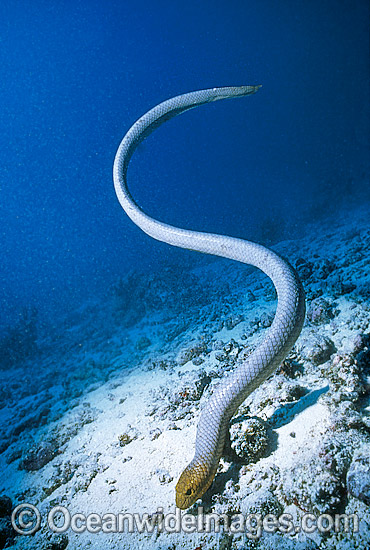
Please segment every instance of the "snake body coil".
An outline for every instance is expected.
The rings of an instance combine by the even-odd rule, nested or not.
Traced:
[[[264,272],[273,282],[277,291],[278,303],[274,320],[261,344],[235,371],[220,382],[201,414],[197,431],[195,456],[180,476],[176,489],[176,505],[183,510],[190,507],[210,486],[216,473],[225,442],[230,420],[246,397],[273,373],[289,352],[300,334],[304,319],[305,309],[304,291],[295,271],[286,261],[272,251],[258,244],[232,237],[187,230],[168,225],[151,218],[142,211],[132,198],[127,188],[126,175],[130,159],[137,146],[156,128],[167,120],[191,108],[221,99],[240,97],[255,93],[260,86],[240,86],[208,89],[189,93],[172,98],[156,106],[140,118],[129,130],[120,144],[114,162],[113,175],[116,194],[123,208],[134,223],[153,238],[175,246],[232,259],[255,266]]]

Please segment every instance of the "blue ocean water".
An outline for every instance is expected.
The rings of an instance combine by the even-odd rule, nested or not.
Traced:
[[[263,223],[288,237],[301,230],[305,221],[346,206],[350,202],[369,200],[369,83],[368,35],[369,9],[367,1],[342,2],[339,10],[334,0],[306,2],[188,2],[182,6],[168,2],[59,2],[54,5],[43,1],[15,3],[4,0],[0,5],[1,61],[1,188],[2,259],[1,282],[2,327],[24,308],[34,304],[47,319],[106,287],[132,267],[153,268],[153,261],[174,261],[183,254],[152,242],[135,228],[121,210],[113,191],[111,171],[115,151],[125,131],[146,110],[168,97],[196,89],[224,85],[263,84],[258,94],[250,98],[207,106],[171,121],[143,144],[133,160],[129,175],[132,193],[145,210],[162,220],[182,226],[260,240]]]
[[[23,430],[33,430],[47,423],[49,410],[37,393],[43,382],[41,364],[55,373],[55,386],[51,392],[52,421],[84,393],[85,374],[77,367],[78,391],[69,380],[70,366],[65,358],[80,347],[98,353],[111,344],[102,337],[120,325],[132,327],[147,312],[145,303],[135,311],[128,299],[140,301],[144,287],[149,312],[157,312],[166,300],[172,313],[182,271],[214,260],[188,251],[174,249],[143,234],[124,213],[115,195],[112,179],[113,160],[121,139],[134,121],[159,102],[185,92],[217,86],[262,84],[260,91],[251,97],[207,105],[169,121],[140,145],[128,170],[129,187],[136,201],[150,216],[176,226],[244,238],[268,245],[306,237],[314,222],[324,223],[370,204],[370,135],[369,36],[370,7],[366,0],[323,0],[275,2],[271,0],[189,1],[185,3],[111,0],[107,2],[62,0],[54,3],[43,0],[15,2],[4,0],[0,3],[0,130],[2,135],[0,183],[1,252],[0,295],[0,369],[5,377],[0,394],[2,407],[8,410],[23,399],[20,417],[27,421],[8,436],[5,427],[0,446],[8,464],[24,460],[11,446]],[[108,380],[111,363],[105,372],[94,364],[93,380]],[[189,303],[194,300],[190,287],[195,282],[184,275],[183,286],[189,285]],[[113,295],[121,300],[119,313],[110,307]],[[11,389],[8,380],[14,369],[18,377]],[[140,352],[149,344],[139,338],[136,345]],[[25,369],[23,383],[19,384],[19,369]],[[199,290],[199,304],[207,302]],[[28,418],[30,408],[39,412]]]

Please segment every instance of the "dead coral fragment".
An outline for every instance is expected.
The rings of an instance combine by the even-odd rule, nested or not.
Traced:
[[[131,436],[129,434],[125,433],[123,434],[121,434],[118,438],[120,446],[123,447],[128,444],[133,440]]]
[[[312,300],[307,312],[307,319],[313,324],[317,325],[327,323],[334,318],[337,312],[334,308],[333,304],[321,297]]]
[[[345,491],[343,485],[337,476],[328,471],[325,471],[319,461],[315,459],[306,463],[299,464],[285,475],[283,487],[283,497],[286,502],[294,504],[304,512],[312,512],[316,514],[328,513],[332,513],[339,510],[344,498]]]
[[[139,437],[139,432],[134,428],[130,425],[128,425],[128,430],[122,434],[118,436],[119,444],[122,448],[128,444]]]
[[[240,323],[244,321],[244,316],[241,314],[234,314],[227,318],[225,324],[227,330],[231,330]]]
[[[312,335],[309,340],[305,350],[304,349],[304,354],[310,362],[317,366],[322,364],[329,360],[331,356],[337,350],[332,340],[324,336],[316,335]]]
[[[0,548],[3,548],[12,546],[16,534],[12,526],[11,519],[11,514],[13,507],[11,498],[3,494],[0,498]]]
[[[354,352],[356,361],[361,370],[366,374],[370,373],[370,334],[360,334],[355,338],[354,345]]]
[[[158,428],[154,428],[156,429],[150,430],[149,435],[150,440],[152,440],[152,441],[159,438],[158,437],[162,434],[162,431]]]
[[[50,440],[42,443],[35,449],[30,449],[27,453],[24,459],[19,463],[19,468],[28,471],[34,471],[39,470],[53,459],[57,455],[57,450]]]
[[[336,354],[333,359],[331,367],[325,371],[325,372],[332,384],[330,395],[331,399],[337,404],[342,401],[350,401],[354,403],[358,401],[359,397],[364,393],[364,387],[362,383],[358,366],[352,355],[342,354]]]
[[[356,498],[362,501],[367,505],[370,506],[370,458],[369,456],[370,446],[360,452],[354,457],[348,472],[347,475],[347,488],[349,493]]]
[[[199,342],[188,348],[182,350],[179,354],[177,358],[177,362],[181,365],[183,365],[190,361],[200,357],[200,356],[209,352],[207,342],[203,340],[203,341]]]
[[[155,472],[159,480],[160,484],[162,484],[162,485],[171,483],[173,480],[173,478],[167,470],[163,468],[158,468]]]
[[[313,263],[302,258],[298,258],[296,261],[295,266],[301,280],[304,281],[309,279],[312,274],[314,269],[314,265]]]
[[[267,427],[265,422],[258,418],[250,418],[238,423],[233,424],[230,429],[231,448],[243,462],[255,462],[265,454],[269,443],[269,439]]]

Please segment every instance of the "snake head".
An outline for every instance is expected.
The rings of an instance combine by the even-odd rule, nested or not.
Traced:
[[[217,469],[217,467],[210,469],[203,463],[193,460],[185,469],[182,473],[176,485],[176,506],[181,509],[184,510],[190,507],[205,493],[212,483]]]

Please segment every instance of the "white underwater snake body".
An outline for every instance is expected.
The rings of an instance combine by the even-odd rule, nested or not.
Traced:
[[[255,93],[260,86],[241,86],[216,88],[197,91],[177,96],[161,103],[142,116],[129,130],[121,142],[114,161],[113,174],[115,189],[119,202],[133,222],[151,237],[175,246],[232,259],[259,268],[272,280],[279,298],[274,320],[262,342],[233,373],[223,379],[216,388],[201,414],[197,430],[195,456],[182,473],[176,486],[176,505],[182,509],[186,509],[205,493],[211,484],[215,475],[222,455],[231,417],[246,397],[268,378],[285,358],[293,346],[301,331],[305,314],[305,298],[302,286],[296,272],[287,262],[274,252],[259,244],[227,236],[187,230],[168,225],[150,217],[142,211],[132,198],[127,187],[126,175],[129,162],[136,147],[156,128],[169,119],[191,108],[221,99],[241,97]]]

